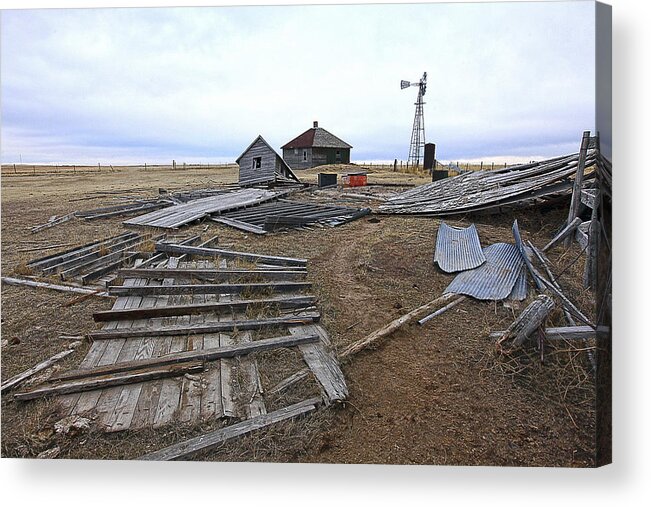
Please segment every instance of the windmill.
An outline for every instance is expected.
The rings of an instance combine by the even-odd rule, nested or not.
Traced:
[[[424,118],[423,115],[423,97],[426,91],[427,72],[424,72],[423,76],[419,82],[413,83],[409,81],[401,80],[401,89],[418,86],[419,90],[416,103],[415,104],[416,108],[411,138],[409,154],[407,162],[407,167],[411,166],[417,168],[419,167],[422,156],[425,143]]]

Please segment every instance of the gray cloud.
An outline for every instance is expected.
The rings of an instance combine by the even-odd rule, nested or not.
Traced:
[[[2,13],[2,162],[25,160],[37,162],[127,162],[183,160],[190,161],[231,161],[260,133],[276,148],[310,126],[313,119],[353,145],[353,160],[406,158],[416,89],[400,91],[399,79],[417,80],[426,69],[429,79],[425,110],[426,134],[442,159],[555,155],[576,149],[582,130],[594,128],[594,4],[590,2],[524,3],[139,9],[8,11]]]

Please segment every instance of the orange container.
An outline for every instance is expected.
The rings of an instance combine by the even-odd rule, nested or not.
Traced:
[[[349,175],[348,178],[348,185],[351,187],[367,186],[367,175],[363,174],[364,175]]]

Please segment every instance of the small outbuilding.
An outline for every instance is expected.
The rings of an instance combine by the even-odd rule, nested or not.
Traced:
[[[287,164],[264,139],[260,134],[238,158],[236,162],[239,166],[239,184],[242,186],[252,185],[262,183],[291,182],[300,182]]]
[[[345,164],[350,163],[350,151],[352,146],[342,140],[324,129],[318,126],[318,122],[314,121],[313,128],[309,129],[297,137],[282,146],[284,161],[293,169],[307,169],[321,165],[338,163]]]

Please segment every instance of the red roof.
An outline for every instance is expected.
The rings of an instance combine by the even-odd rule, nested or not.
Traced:
[[[300,135],[294,139],[285,144],[281,149],[304,148],[313,146],[316,128],[311,128]]]

